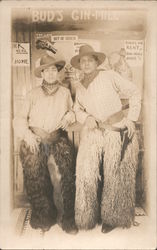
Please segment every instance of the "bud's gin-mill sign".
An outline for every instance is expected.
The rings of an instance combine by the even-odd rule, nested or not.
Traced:
[[[13,43],[12,51],[13,55],[12,56],[13,60],[12,62],[13,66],[29,66],[30,64],[30,47],[29,43]]]

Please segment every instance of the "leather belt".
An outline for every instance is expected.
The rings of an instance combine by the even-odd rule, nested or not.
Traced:
[[[112,126],[112,125],[121,121],[124,117],[123,111],[121,110],[118,112],[117,112],[109,117],[106,121],[102,122],[98,122],[98,124],[99,128],[108,129],[114,131],[120,132],[122,129],[117,127]]]
[[[60,129],[57,130],[50,133],[49,133],[42,129],[37,127],[30,127],[30,130],[35,134],[40,137],[41,141],[44,143],[49,143],[56,142],[59,138],[64,132]]]
[[[125,152],[127,148],[127,147],[131,140],[128,138],[128,134],[126,126],[125,128],[122,128],[114,127],[113,124],[121,121],[124,117],[123,111],[122,110],[118,112],[109,117],[105,122],[98,122],[99,129],[100,128],[105,129],[118,132],[120,133],[121,140],[122,144],[121,151],[121,161],[123,160]]]

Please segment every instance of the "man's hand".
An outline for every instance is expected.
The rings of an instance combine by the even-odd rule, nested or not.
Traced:
[[[31,132],[30,133],[26,133],[25,137],[24,138],[24,139],[29,147],[31,152],[33,153],[37,153],[39,149],[39,145],[41,141],[40,137],[37,136]]]
[[[70,121],[66,120],[68,119],[63,118],[60,122],[56,128],[57,129],[62,128],[60,129],[66,130],[69,125],[70,125]]]
[[[94,117],[92,116],[88,116],[85,121],[84,125],[90,129],[98,128],[97,127],[97,123]]]
[[[124,129],[122,128],[127,128],[128,130],[128,137],[130,140],[133,136],[135,132],[135,126],[134,122],[130,120],[127,118],[123,118],[123,120],[118,123],[117,123],[112,126],[118,127]]]
[[[134,122],[128,119],[126,119],[126,123],[125,126],[127,127],[128,131],[128,136],[130,140],[133,136],[135,132],[135,126]]]

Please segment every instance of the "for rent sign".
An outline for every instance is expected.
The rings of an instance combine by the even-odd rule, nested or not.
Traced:
[[[144,41],[142,40],[126,40],[124,41],[125,45],[126,55],[126,59],[129,65],[133,67],[140,66],[144,65],[143,64],[143,55]]]

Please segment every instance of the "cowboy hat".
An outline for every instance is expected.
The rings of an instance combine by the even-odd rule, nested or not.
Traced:
[[[103,63],[106,57],[104,53],[99,52],[95,52],[93,48],[89,45],[85,45],[81,46],[79,50],[79,54],[73,57],[72,57],[71,61],[71,65],[75,68],[80,69],[80,59],[82,56],[86,56],[89,55],[93,56],[93,55],[97,57],[98,62],[98,66]]]
[[[42,76],[41,77],[41,72],[45,69],[51,67],[49,66],[55,65],[57,68],[59,72],[65,65],[65,61],[63,60],[57,60],[53,57],[48,55],[46,55],[44,56],[40,59],[40,66],[36,68],[34,74],[35,72],[35,76],[41,78]]]

